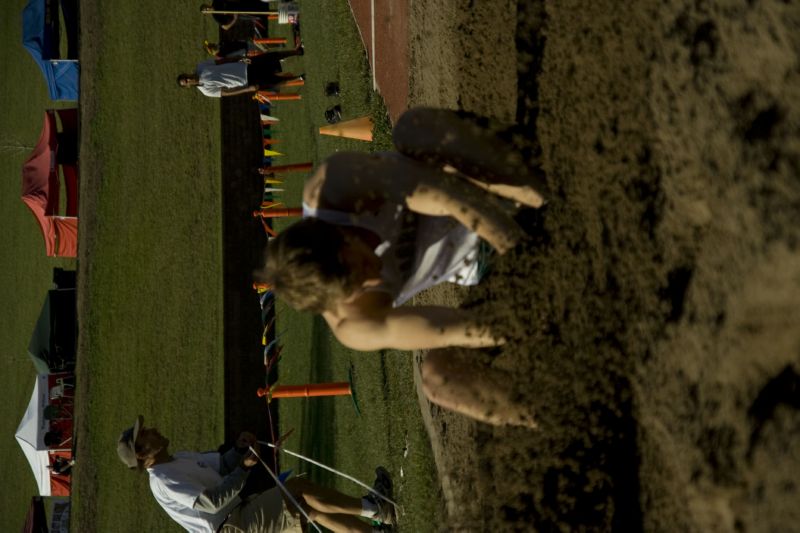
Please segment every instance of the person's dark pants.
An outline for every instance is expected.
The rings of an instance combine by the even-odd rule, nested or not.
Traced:
[[[234,57],[242,57],[247,54],[248,46],[247,42],[243,40],[234,40],[232,41],[223,41],[219,43],[218,56],[223,58]]]
[[[251,85],[255,84],[262,88],[267,88],[275,86],[287,80],[276,75],[282,71],[281,67],[280,60],[289,57],[299,55],[293,50],[281,51],[268,52],[251,58],[251,62],[247,67],[248,84]]]

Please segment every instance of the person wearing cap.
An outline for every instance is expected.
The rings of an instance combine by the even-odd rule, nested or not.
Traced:
[[[159,504],[173,520],[188,531],[195,533],[223,533],[300,532],[302,524],[277,486],[245,498],[240,497],[251,468],[258,463],[258,458],[250,449],[259,450],[254,434],[244,432],[240,435],[234,448],[223,454],[215,452],[202,453],[183,451],[170,453],[168,448],[170,441],[155,428],[143,426],[143,418],[140,414],[136,419],[133,426],[122,432],[117,442],[117,452],[123,463],[131,469],[146,470],[149,475],[151,492]],[[284,483],[297,502],[301,503],[312,520],[335,532],[385,530],[394,523],[394,508],[371,495],[358,499],[315,484],[305,479],[293,478]],[[391,491],[391,480],[384,468],[378,467],[375,490],[389,498]],[[377,524],[376,528],[357,517],[365,517]]]

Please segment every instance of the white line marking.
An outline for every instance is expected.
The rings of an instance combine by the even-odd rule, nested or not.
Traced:
[[[373,90],[377,91],[376,73],[376,69],[375,34],[375,0],[371,0],[371,42],[372,68],[373,86]]]

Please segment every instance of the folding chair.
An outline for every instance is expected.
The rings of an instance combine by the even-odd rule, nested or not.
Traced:
[[[50,400],[53,400],[67,398],[72,398],[71,394],[67,394],[67,389],[74,389],[74,386],[63,378],[56,378],[56,385],[50,388]]]

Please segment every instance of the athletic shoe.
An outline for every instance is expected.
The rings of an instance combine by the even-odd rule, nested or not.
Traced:
[[[333,124],[340,122],[342,117],[341,106],[337,104],[325,111],[325,118],[328,123]]]
[[[372,493],[363,497],[376,505],[379,510],[373,519],[381,524],[390,526],[396,524],[396,514],[394,505],[379,497]],[[376,468],[376,478],[372,488],[376,492],[389,499],[393,499],[393,484],[389,472],[381,466]]]
[[[333,96],[339,96],[340,92],[340,87],[338,82],[328,82],[325,87],[324,91],[326,96],[332,97]]]

